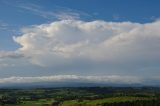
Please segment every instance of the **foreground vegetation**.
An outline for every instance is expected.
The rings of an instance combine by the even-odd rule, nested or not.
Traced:
[[[0,89],[0,106],[160,106],[160,88],[148,87],[84,87],[80,87],[78,88],[55,88],[35,89]]]

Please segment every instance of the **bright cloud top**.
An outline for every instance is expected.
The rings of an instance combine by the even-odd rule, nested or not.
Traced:
[[[132,64],[148,62],[149,63],[152,59],[152,63],[160,61],[160,29],[159,31],[160,25],[160,21],[149,23],[144,24],[129,22],[112,22],[98,21],[100,20],[95,21],[87,22],[79,20],[63,20],[59,21],[55,21],[49,24],[36,25],[22,29],[22,36],[14,37],[14,41],[22,46],[22,47],[15,51],[21,54],[28,59],[31,63],[36,64],[42,66],[51,66],[58,65],[63,67],[64,64],[70,64],[74,63],[74,64],[82,62],[87,62],[100,63],[98,62],[107,63],[130,63]]]

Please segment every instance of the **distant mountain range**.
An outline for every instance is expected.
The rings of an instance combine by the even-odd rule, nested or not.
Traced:
[[[60,81],[62,82],[42,82],[26,83],[18,83],[4,84],[0,84],[0,88],[48,88],[63,87],[136,87],[149,86],[149,85],[139,84],[123,84],[107,83],[100,83],[84,82],[71,82],[65,81],[67,82],[63,81],[64,82]],[[151,85],[152,86],[160,87],[160,86],[155,85]]]

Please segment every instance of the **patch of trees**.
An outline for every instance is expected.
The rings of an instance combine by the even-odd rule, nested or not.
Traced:
[[[0,106],[4,106],[6,104],[16,104],[20,103],[20,99],[14,96],[2,96],[0,99]]]

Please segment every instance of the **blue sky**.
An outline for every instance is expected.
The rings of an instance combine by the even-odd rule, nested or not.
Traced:
[[[42,11],[52,12],[59,11],[71,11],[79,14],[81,19],[90,21],[93,20],[101,20],[118,22],[127,21],[144,23],[151,22],[159,18],[160,15],[159,10],[159,0],[149,1],[151,0],[140,0],[142,1],[136,0],[133,1],[129,0],[123,0],[119,1],[115,0],[100,0],[102,1],[94,0],[95,1],[87,0],[82,0],[78,1],[72,0],[33,0],[14,0],[16,1],[8,0],[1,0],[0,3],[0,11],[1,15],[0,18],[0,23],[2,24],[6,24],[7,26],[8,31],[6,31],[2,29],[0,30],[1,36],[2,39],[0,40],[1,44],[1,49],[11,50],[16,48],[18,46],[13,42],[12,38],[13,34],[17,35],[17,32],[18,34],[20,28],[25,26],[39,24],[50,22],[56,20],[57,20],[57,18],[49,15],[49,16],[45,18],[39,14],[35,13],[33,11],[26,9],[22,8],[23,6],[26,7],[31,7],[35,9],[39,9]]]
[[[128,79],[128,81],[139,79],[134,82],[144,82],[149,80],[159,80],[158,76],[160,75],[160,65],[159,67],[160,58],[159,51],[160,53],[159,40],[160,38],[158,29],[160,25],[159,19],[160,15],[159,11],[160,9],[160,0],[91,0],[13,0],[1,0],[0,4],[0,74],[1,81],[5,78],[13,78],[13,76],[19,76],[14,79],[21,77],[32,77],[37,80],[37,76],[49,76],[64,75],[58,77],[65,77],[62,80],[69,76],[66,75],[75,75],[79,78],[85,79],[85,76],[100,76],[104,75],[104,79],[100,79],[107,81],[111,79],[115,81],[121,79],[122,81]]]

